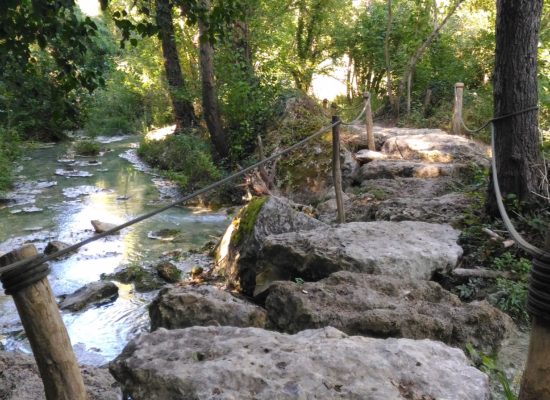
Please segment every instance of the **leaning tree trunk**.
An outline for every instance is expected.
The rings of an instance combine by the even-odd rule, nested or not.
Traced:
[[[444,18],[440,23],[435,25],[431,33],[417,49],[408,62],[398,86],[396,101],[397,115],[399,115],[399,110],[400,100],[406,85],[414,70],[424,54],[431,44],[437,37],[442,29],[464,0],[457,0],[449,10]]]
[[[164,58],[164,64],[176,125],[176,132],[180,132],[183,128],[187,128],[196,125],[197,121],[191,102],[185,98],[186,86],[182,73],[178,56],[173,25],[172,12],[172,6],[169,0],[156,0],[156,22],[159,30]]]
[[[229,155],[229,147],[227,139],[222,126],[215,84],[213,58],[214,60],[214,49],[206,34],[207,32],[207,27],[203,19],[199,18],[198,23],[199,31],[200,53],[199,53],[202,84],[202,95],[203,113],[214,149],[214,157],[219,160],[225,158]],[[202,5],[208,11],[210,6],[208,0],[202,0]]]
[[[494,115],[498,117],[536,106],[538,101],[537,84],[537,49],[542,7],[542,0],[497,0],[495,68],[493,80]],[[543,177],[537,117],[537,112],[534,110],[495,122],[495,154],[500,186],[503,195],[515,194],[520,201],[531,203],[536,199]],[[498,213],[491,179],[487,204],[487,212],[496,217]]]

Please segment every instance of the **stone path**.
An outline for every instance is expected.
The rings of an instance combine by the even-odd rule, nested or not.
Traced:
[[[453,183],[464,183],[472,164],[486,165],[486,148],[480,144],[436,130],[422,130],[377,128],[375,132],[379,153],[365,152],[366,138],[353,132],[343,136],[347,147],[360,155],[345,154],[347,224],[334,226],[334,199],[328,199],[317,207],[318,220],[310,210],[274,196],[239,213],[217,250],[219,274],[225,277],[228,286],[252,297],[256,305],[247,304],[245,299],[214,287],[203,289],[181,287],[163,290],[150,310],[156,332],[137,338],[110,366],[111,371],[133,400],[152,399],[385,399],[489,399],[491,395],[487,376],[471,366],[460,347],[470,343],[485,351],[497,350],[514,325],[510,318],[485,302],[466,304],[431,280],[435,273],[451,271],[458,263],[463,251],[457,243],[459,233],[451,225],[469,205],[467,197],[453,190]]]

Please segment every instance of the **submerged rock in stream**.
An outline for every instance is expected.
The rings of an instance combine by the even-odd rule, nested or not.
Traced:
[[[93,174],[86,171],[71,170],[63,169],[56,169],[55,171],[55,175],[66,177],[93,177]]]
[[[97,220],[92,220],[91,223],[96,233],[103,233],[107,231],[116,227],[117,225],[115,224],[104,222]]]
[[[130,264],[130,265],[118,267],[113,274],[101,274],[101,280],[112,280],[128,284],[133,283],[137,292],[149,292],[160,288],[166,283],[151,271],[137,264]]]
[[[100,281],[87,284],[73,293],[66,296],[63,299],[59,304],[59,308],[63,310],[75,311],[79,311],[89,306],[103,304],[114,301],[118,296],[118,288],[114,283],[107,281]]]
[[[381,339],[348,336],[334,328],[303,331],[293,336],[254,328],[216,327],[195,327],[185,329],[171,330],[160,329],[152,333],[139,336],[128,344],[122,354],[109,364],[110,371],[121,384],[124,391],[135,400],[237,399],[241,400],[342,399],[397,400],[413,399],[490,400],[488,377],[471,365],[462,351],[431,340]]]

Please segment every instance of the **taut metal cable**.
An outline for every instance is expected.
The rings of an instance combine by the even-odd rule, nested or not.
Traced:
[[[1,276],[21,266],[26,265],[29,269],[33,269],[41,264],[75,251],[88,244],[115,233],[123,229],[145,220],[192,199],[246,174],[251,171],[277,158],[287,154],[320,136],[342,122],[338,121],[320,129],[316,132],[291,146],[245,168],[222,179],[158,209],[135,218],[122,224],[63,249],[49,255],[41,255],[19,261],[0,268],[0,276]],[[359,120],[365,112],[365,107],[361,113],[353,122]]]

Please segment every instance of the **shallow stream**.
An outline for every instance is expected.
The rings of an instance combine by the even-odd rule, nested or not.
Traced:
[[[136,137],[117,137],[113,138],[97,138],[107,150],[97,157],[74,157],[67,144],[49,145],[26,151],[16,170],[17,180],[15,190],[0,202],[0,254],[13,250],[26,242],[32,242],[41,252],[51,239],[73,244],[94,234],[90,220],[97,220],[118,224],[150,211],[173,200],[177,193],[173,184],[156,176],[135,157]],[[142,264],[153,263],[164,252],[198,247],[222,233],[229,221],[226,213],[211,213],[204,210],[177,207],[124,230],[119,234],[102,239],[85,246],[75,254],[58,261],[50,262],[51,272],[49,279],[56,296],[71,293],[87,283],[99,280],[101,273],[112,273],[118,266],[136,262]],[[86,364],[101,365],[118,355],[128,341],[138,333],[149,329],[147,305],[156,293],[141,294],[134,292],[132,285],[119,284],[119,296],[115,302],[76,313],[63,312],[63,317],[79,361]],[[6,349],[30,352],[13,301],[1,291],[0,298],[0,339]],[[147,233],[163,229],[178,230],[177,240],[173,242],[149,239]]]

